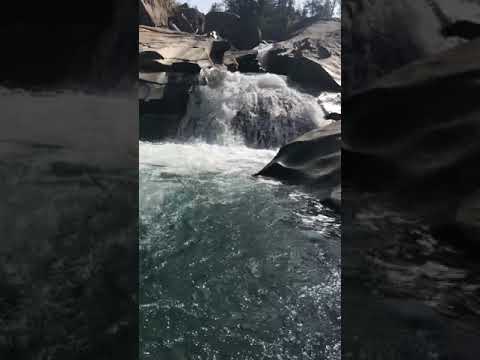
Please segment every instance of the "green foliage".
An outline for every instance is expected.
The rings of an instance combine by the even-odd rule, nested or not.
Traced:
[[[340,0],[308,0],[301,6],[297,6],[294,0],[223,0],[225,10],[237,14],[246,21],[254,21],[262,31],[263,38],[276,41],[285,39],[293,25],[306,18],[315,16],[322,18],[332,18],[340,5]],[[214,4],[216,9],[219,4]]]
[[[310,16],[317,16],[321,18],[333,18],[335,11],[339,5],[340,1],[338,0],[307,0],[304,6],[305,13]]]
[[[210,12],[219,12],[224,11],[224,5],[222,3],[218,2],[213,2],[210,9]]]
[[[251,17],[258,17],[263,10],[264,0],[224,0],[224,4],[227,11],[232,12],[244,18]]]

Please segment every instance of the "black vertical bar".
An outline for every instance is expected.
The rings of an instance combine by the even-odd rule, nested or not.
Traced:
[[[0,359],[135,359],[138,355],[138,108],[136,89],[138,5],[136,1],[112,1],[101,1],[16,3],[2,9],[0,29],[1,56],[0,77]]]

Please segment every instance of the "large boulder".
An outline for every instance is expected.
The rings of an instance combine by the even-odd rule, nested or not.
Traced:
[[[227,12],[217,12],[209,12],[205,17],[205,32],[209,33],[213,31],[217,32],[220,36],[229,40],[235,48],[242,50],[251,49],[260,44],[261,38],[261,32],[254,18],[242,19],[238,15]]]
[[[421,194],[421,189],[427,189],[429,194],[437,193],[439,198],[445,203],[447,198],[453,198],[474,191],[480,182],[480,171],[477,163],[480,156],[480,143],[478,139],[480,132],[480,107],[477,100],[480,89],[480,66],[475,56],[480,52],[480,39],[471,42],[401,68],[376,82],[367,89],[350,97],[343,103],[343,112],[349,120],[343,127],[344,150],[349,162],[348,167],[352,174],[348,179],[356,183],[355,173],[361,174],[363,185],[383,184],[397,189],[406,188]]]
[[[187,66],[191,64],[197,65],[198,71],[204,67],[209,67],[216,63],[222,63],[223,59],[223,55],[229,48],[229,44],[224,40],[219,40],[206,36],[184,33],[171,30],[164,28],[157,28],[145,26],[140,26],[139,31],[139,41],[140,65],[146,66],[146,62],[152,67],[155,63],[160,66]]]
[[[203,34],[205,27],[205,15],[197,9],[189,7],[190,6],[186,3],[175,8],[174,7],[173,13],[168,20],[170,28],[174,27],[179,30],[185,32],[199,34]]]
[[[342,5],[342,21],[344,37],[342,43],[342,50],[346,55],[342,64],[344,77],[343,86],[343,95],[349,95],[355,91],[363,90],[366,85],[407,64],[418,59],[438,53],[458,45],[463,41],[458,37],[445,38],[453,34],[468,36],[470,27],[461,22],[454,26],[447,24],[450,19],[461,19],[467,15],[478,19],[478,5],[454,2],[455,1],[402,1],[380,0],[343,0]]]
[[[180,121],[186,112],[190,93],[192,88],[196,83],[201,69],[212,66],[216,63],[223,61],[223,53],[229,48],[229,44],[222,40],[218,41],[209,37],[173,31],[166,28],[158,28],[143,26],[139,27],[139,96],[140,118],[140,138],[149,140],[174,137]]]
[[[277,179],[292,184],[297,184],[307,186],[313,188],[325,198],[329,198],[335,202],[340,201],[341,162],[341,122],[334,122],[321,128],[313,130],[294,140],[281,148],[273,160],[255,175]]]
[[[231,60],[231,61],[234,66],[232,70],[237,70],[243,73],[255,73],[264,72],[259,62],[258,57],[258,50],[253,49],[251,50],[230,50],[225,53],[226,57]]]
[[[288,40],[274,44],[266,53],[262,58],[262,65],[267,71],[275,73],[289,76],[289,78],[309,88],[321,91],[330,91],[339,92],[341,89],[341,22],[338,20],[318,20],[294,32]]]

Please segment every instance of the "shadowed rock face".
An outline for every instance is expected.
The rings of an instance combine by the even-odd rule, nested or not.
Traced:
[[[140,122],[140,138],[152,140],[173,136],[181,119],[185,115],[191,89],[197,82],[197,76],[202,68],[212,66],[216,63],[223,63],[223,53],[231,46],[223,40],[217,41],[209,37],[173,31],[165,28],[158,28],[142,26],[139,29],[139,56],[140,72],[139,76]]]
[[[267,71],[283,75],[287,75],[290,79],[307,87],[321,91],[330,91],[339,92],[341,81],[341,23],[337,20],[317,20],[305,27],[294,32],[289,39],[275,44],[262,60],[262,64]]]
[[[461,21],[457,21],[444,27],[442,30],[442,35],[449,37],[459,37],[470,40],[480,37],[480,24],[469,21],[463,20]]]
[[[365,180],[370,175],[371,183],[413,188],[418,192],[424,187],[430,193],[436,192],[448,197],[473,191],[478,185],[480,177],[476,159],[480,156],[480,144],[477,139],[480,132],[480,107],[476,98],[480,90],[480,65],[474,60],[480,49],[480,41],[476,40],[420,62],[416,62],[397,71],[377,82],[367,90],[352,97],[344,103],[344,108],[350,120],[343,128],[343,137],[347,156],[352,158],[347,164],[353,173],[360,171]]]
[[[325,197],[332,197],[332,192],[336,194],[335,198],[339,201],[339,191],[335,189],[340,187],[341,169],[341,122],[336,122],[318,129],[313,130],[298,138],[281,148],[273,160],[255,175],[277,179],[292,184],[300,184],[310,186],[325,193]]]
[[[474,23],[479,21],[478,14],[480,9],[477,2],[456,2],[439,0],[400,1],[380,0],[343,0],[342,5],[342,22],[344,29],[343,33],[342,50],[346,55],[342,67],[344,83],[343,90],[344,96],[348,96],[354,92],[364,89],[366,85],[415,60],[436,54],[461,44],[466,39],[472,39],[479,34],[478,26]]]
[[[255,48],[251,50],[230,50],[225,53],[225,62],[224,62],[229,70],[234,71],[239,71],[243,73],[255,73],[264,72],[264,70],[262,69],[258,60],[258,52]],[[230,61],[228,64],[226,61]]]

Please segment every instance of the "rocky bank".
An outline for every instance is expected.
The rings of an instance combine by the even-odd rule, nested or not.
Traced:
[[[163,27],[139,26],[139,61],[140,65],[139,82],[139,92],[141,119],[140,138],[145,139],[158,139],[174,136],[178,127],[180,119],[185,115],[189,95],[194,86],[201,86],[198,75],[202,68],[223,67],[231,71],[254,72],[268,72],[285,75],[298,86],[318,95],[322,92],[339,92],[341,83],[340,64],[340,22],[336,20],[329,21],[312,19],[309,23],[295,31],[288,40],[274,44],[264,44],[248,50],[237,50],[235,43],[230,40],[207,35],[203,35],[177,31]],[[222,27],[213,27],[207,16],[206,29],[221,32]]]
[[[181,119],[185,114],[191,89],[197,82],[201,68],[206,68],[223,63],[223,53],[229,48],[229,44],[222,40],[216,40],[210,37],[175,31],[165,28],[141,26],[139,30],[139,94],[141,119],[140,128],[140,139],[159,139],[174,135]]]
[[[321,91],[341,92],[341,21],[337,19],[330,20],[310,19],[305,26],[292,33],[289,39],[281,42],[272,44],[270,49],[262,56],[262,64],[266,70],[270,72],[289,76],[290,79],[306,87]]]
[[[254,176],[263,176],[278,179],[291,184],[298,184],[305,185],[313,189],[321,189],[322,193],[318,195],[323,198],[327,198],[334,205],[339,207],[341,200],[340,188],[341,178],[341,122],[339,121],[318,129],[311,131],[282,147],[272,161]]]
[[[362,185],[377,184],[402,191],[409,189],[415,193],[435,194],[445,214],[452,214],[452,201],[474,192],[480,182],[480,175],[476,161],[480,155],[480,146],[478,141],[480,108],[476,99],[479,89],[480,67],[474,56],[480,51],[480,40],[475,40],[446,51],[409,64],[380,79],[363,91],[349,97],[344,103],[344,109],[350,121],[343,128],[344,153],[350,175],[346,177],[357,184],[361,181],[354,174],[361,174]]]

